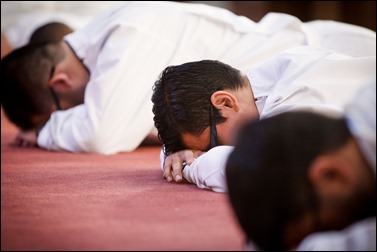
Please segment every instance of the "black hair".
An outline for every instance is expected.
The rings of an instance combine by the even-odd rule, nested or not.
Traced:
[[[344,145],[351,136],[344,120],[340,118],[332,118],[310,112],[288,112],[258,121],[249,122],[239,131],[234,151],[229,156],[226,167],[226,176],[230,202],[241,226],[250,240],[263,250],[286,250],[282,237],[284,228],[288,222],[299,218],[318,207],[318,203],[315,193],[307,175],[310,164],[319,154],[338,149]]]
[[[203,61],[190,62],[175,66],[169,66],[164,69],[154,86],[152,100],[153,104],[154,122],[157,129],[160,141],[164,144],[166,155],[186,148],[182,142],[181,137],[182,133],[188,133],[196,135],[200,134],[209,126],[210,118],[210,109],[211,103],[210,98],[213,93],[220,90],[229,89],[237,89],[245,85],[240,71],[226,64],[216,60],[201,60]],[[215,108],[214,115],[216,123],[225,122],[225,117],[224,119]]]
[[[37,44],[24,46],[13,51],[1,60],[1,103],[5,114],[13,124],[24,130],[29,130],[38,126],[33,120],[33,116],[40,115],[49,115],[51,112],[51,108],[53,101],[48,85],[51,70],[55,63],[62,57],[63,53],[60,49],[59,43],[39,43]]]

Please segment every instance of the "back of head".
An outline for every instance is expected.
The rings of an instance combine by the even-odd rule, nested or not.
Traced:
[[[57,22],[51,22],[41,26],[34,31],[29,40],[29,44],[43,43],[48,42],[58,42],[62,41],[63,37],[68,34],[72,32],[74,30],[67,25],[63,23]]]
[[[154,93],[152,97],[154,118],[155,125],[158,131],[159,137],[166,149],[166,154],[185,149],[180,138],[182,133],[190,133],[196,135],[201,133],[209,126],[211,105],[210,98],[213,93],[219,90],[240,88],[245,84],[239,70],[235,69],[228,65],[218,61],[212,60],[202,60],[204,61],[191,62],[176,66],[170,66],[164,69],[160,77],[156,82],[153,88]],[[216,123],[222,123],[225,119],[215,110]]]
[[[1,102],[5,113],[11,121],[23,130],[27,130],[32,129],[38,126],[33,119],[34,116],[47,115],[51,114],[52,99],[48,85],[51,70],[58,58],[62,57],[58,44],[53,44],[39,43],[41,44],[27,45],[15,50],[1,60]]]
[[[314,210],[318,207],[318,202],[313,188],[308,177],[308,169],[312,161],[320,154],[339,148],[345,144],[350,135],[345,123],[342,119],[329,118],[309,112],[288,112],[259,121],[250,122],[243,127],[239,133],[235,148],[229,157],[226,168],[226,175],[230,201],[240,224],[248,237],[261,250],[272,250],[277,249],[282,250],[289,249],[284,242],[283,233],[288,222],[296,220],[305,214]]]

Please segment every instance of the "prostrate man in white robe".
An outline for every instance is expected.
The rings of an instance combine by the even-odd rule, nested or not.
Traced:
[[[238,70],[222,62],[206,60],[168,67],[164,70],[154,86],[153,103],[154,120],[160,138],[164,146],[161,156],[161,164],[164,176],[167,180],[180,182],[184,179],[195,184],[199,187],[213,190],[217,192],[227,192],[225,176],[225,168],[227,157],[233,149],[234,137],[244,122],[250,120],[261,120],[284,112],[300,110],[317,112],[334,117],[340,117],[344,115],[344,107],[352,100],[359,89],[374,81],[376,77],[376,57],[352,57],[327,49],[304,46],[288,50],[266,61],[245,74]]]

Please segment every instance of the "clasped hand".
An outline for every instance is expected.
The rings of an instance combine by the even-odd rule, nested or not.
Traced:
[[[36,130],[30,130],[28,131],[20,130],[17,134],[14,141],[14,144],[18,146],[27,147],[37,147],[37,134]]]
[[[163,173],[164,178],[169,182],[173,181],[173,177],[175,182],[182,182],[183,180],[182,171],[184,164],[189,165],[190,165],[194,162],[196,158],[205,153],[199,150],[190,150],[186,149],[178,152],[176,152],[166,157],[163,168],[164,172]]]

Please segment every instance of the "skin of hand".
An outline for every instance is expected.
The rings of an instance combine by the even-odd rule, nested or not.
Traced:
[[[164,165],[164,170],[163,175],[165,179],[169,182],[173,181],[173,177],[175,182],[182,182],[183,178],[182,173],[183,163],[190,165],[194,162],[196,158],[205,153],[199,150],[190,150],[186,149],[172,154],[166,157]]]
[[[20,130],[17,134],[14,141],[14,144],[18,146],[25,147],[37,147],[37,132],[34,130],[26,131]]]

